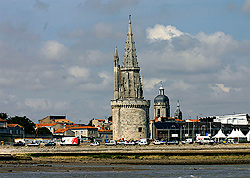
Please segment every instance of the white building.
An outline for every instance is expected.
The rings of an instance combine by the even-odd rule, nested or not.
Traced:
[[[228,115],[220,116],[216,116],[216,118],[212,121],[215,122],[221,122],[223,124],[241,125],[247,125],[248,123],[249,115],[247,114],[236,114],[232,115]]]

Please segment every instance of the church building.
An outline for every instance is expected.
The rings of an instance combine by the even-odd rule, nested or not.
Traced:
[[[112,113],[113,127],[113,139],[116,140],[122,139],[127,140],[138,140],[141,138],[149,138],[149,116],[150,100],[145,100],[143,96],[143,81],[140,75],[140,68],[138,64],[135,46],[135,42],[134,42],[131,24],[131,16],[129,16],[129,22],[128,31],[125,49],[123,65],[121,67],[119,64],[119,60],[118,51],[115,47],[114,62],[114,98],[111,102]]]
[[[159,89],[159,93],[154,99],[154,117],[155,119],[160,118],[169,118],[170,116],[170,107],[169,98],[165,95],[163,86],[161,83],[161,87]]]

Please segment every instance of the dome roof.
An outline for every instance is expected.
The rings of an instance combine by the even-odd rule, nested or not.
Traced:
[[[169,98],[165,95],[157,95],[154,99],[154,103],[159,103],[157,102],[165,103],[169,103]]]

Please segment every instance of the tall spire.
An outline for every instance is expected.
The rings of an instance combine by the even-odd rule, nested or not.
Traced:
[[[132,32],[131,21],[131,15],[129,15],[129,25],[128,34],[131,34],[132,36]]]
[[[127,37],[125,51],[124,58],[123,67],[138,67],[137,57],[136,53],[135,44],[133,37],[131,21],[131,15],[129,15],[129,24]]]

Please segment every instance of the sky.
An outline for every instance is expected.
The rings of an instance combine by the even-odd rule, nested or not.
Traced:
[[[249,113],[250,101],[250,0],[156,0],[37,0],[0,0],[0,112],[6,113],[10,116],[26,116],[36,123],[41,119],[50,115],[66,115],[68,119],[76,123],[88,123],[91,118],[106,118],[111,116],[110,102],[113,98],[113,66],[114,50],[117,45],[121,66],[123,59],[126,37],[128,30],[128,19],[131,14],[132,26],[139,65],[143,76],[144,98],[151,101],[150,114],[150,119],[153,119],[153,100],[158,94],[161,80],[170,101],[172,117],[179,99],[184,119],[238,113]]]

